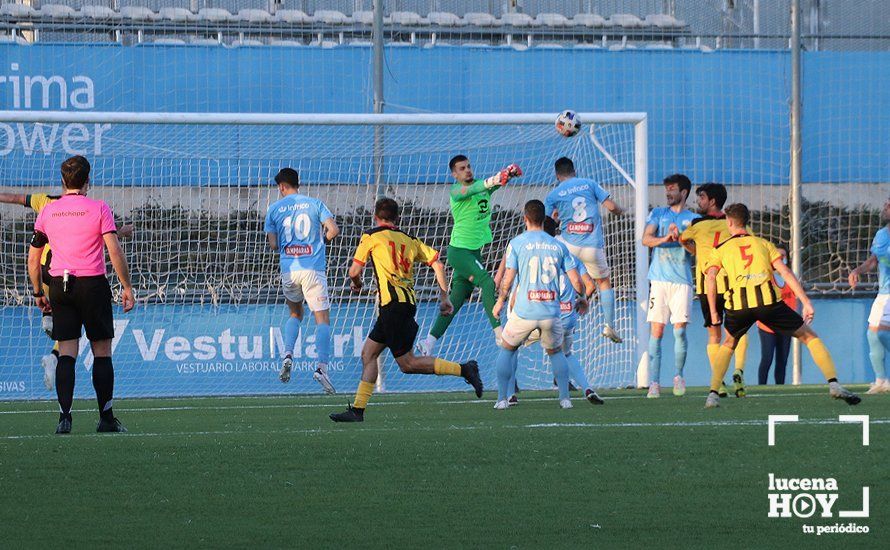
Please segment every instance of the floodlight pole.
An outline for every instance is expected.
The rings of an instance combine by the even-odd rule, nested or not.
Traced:
[[[791,0],[791,72],[790,153],[790,183],[791,187],[790,208],[791,236],[791,269],[797,277],[801,279],[801,254],[802,250],[801,227],[801,110],[801,50],[800,27],[800,0]],[[792,339],[792,384],[797,385],[801,384],[801,351],[799,339]]]

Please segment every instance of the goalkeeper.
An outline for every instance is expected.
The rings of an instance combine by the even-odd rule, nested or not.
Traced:
[[[480,287],[485,313],[494,332],[496,341],[500,342],[501,328],[499,319],[491,313],[497,298],[494,281],[483,265],[481,248],[493,240],[491,228],[491,195],[511,179],[523,175],[520,167],[514,163],[485,180],[475,179],[470,162],[465,155],[457,155],[448,162],[452,177],[456,180],[450,191],[450,206],[454,224],[447,252],[447,262],[454,272],[449,299],[455,310],[451,315],[439,314],[428,336],[417,343],[417,355],[432,355],[437,341],[443,336],[459,310],[470,297],[475,287]]]

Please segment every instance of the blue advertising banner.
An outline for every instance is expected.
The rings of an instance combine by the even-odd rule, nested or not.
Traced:
[[[313,322],[305,318],[294,354],[294,371],[290,383],[282,384],[278,378],[283,346],[281,327],[287,316],[285,305],[231,306],[216,307],[156,305],[134,309],[129,315],[116,311],[113,357],[115,368],[115,392],[118,397],[138,397],[320,393],[320,386],[311,379],[317,360]],[[55,392],[44,389],[39,357],[51,351],[52,343],[40,330],[40,316],[36,308],[12,307],[0,309],[0,326],[5,334],[16,335],[6,341],[17,343],[0,346],[0,399],[54,398]],[[332,361],[329,366],[330,376],[338,391],[352,394],[361,376],[361,348],[377,314],[373,304],[355,302],[332,311]],[[441,346],[445,357],[459,361],[474,359],[493,368],[486,370],[486,381],[494,388],[493,366],[496,350],[493,337],[471,341],[460,336],[474,333],[472,326],[484,318],[477,303],[466,307],[452,325],[453,343]],[[461,378],[450,377],[403,375],[386,351],[384,377],[386,391],[449,391],[470,389]],[[94,396],[89,376],[93,360],[86,341],[83,337],[77,367],[76,397],[88,398]],[[435,304],[421,304],[417,322],[430,326],[436,312]],[[527,387],[541,385],[529,374],[519,380]]]
[[[214,307],[194,306],[152,306],[134,309],[130,314],[116,313],[116,337],[113,341],[116,397],[140,397],[322,393],[319,385],[310,378],[315,366],[314,324],[304,320],[295,355],[295,371],[289,384],[282,384],[278,379],[282,324],[287,313],[284,305]],[[33,307],[0,308],[0,328],[7,337],[0,349],[0,400],[55,399],[55,392],[44,389],[39,360],[53,345],[40,329],[40,313]],[[814,327],[835,356],[839,377],[845,384],[872,381],[865,327],[871,300],[815,300],[817,315]],[[331,377],[336,389],[349,400],[361,376],[360,350],[376,314],[370,303],[342,305],[332,312],[333,354]],[[478,359],[486,388],[496,388],[494,361],[497,350],[478,303],[464,307],[439,347],[443,357],[458,361]],[[385,351],[384,376],[386,391],[470,391],[461,378],[402,374]],[[551,389],[552,375],[539,345],[521,349],[517,384],[524,389]],[[698,329],[689,331],[689,354],[685,375],[690,386],[706,386],[711,376],[704,352],[708,333]],[[89,376],[92,360],[84,339],[77,365],[76,397],[94,398]],[[598,371],[610,368],[609,359],[592,352],[582,363],[595,385]],[[760,339],[752,329],[747,363],[754,382],[760,354]],[[802,383],[821,384],[825,381],[805,350]],[[417,320],[422,327],[430,327],[436,311],[433,303],[421,304]],[[702,325],[701,312],[695,307],[690,322],[693,327]],[[672,336],[666,335],[665,349],[672,349]],[[663,381],[669,383],[669,369],[662,368]],[[631,374],[621,385],[634,381]]]
[[[506,48],[387,48],[387,103],[423,112],[556,112],[567,107],[580,111],[643,111],[649,114],[650,150],[650,182],[677,171],[678,161],[694,181],[781,184],[788,182],[788,79],[790,58],[785,51],[664,51],[532,50],[521,52]],[[0,43],[0,109],[144,111],[361,113],[370,111],[370,49],[357,47],[321,48],[247,48],[41,44],[26,47]],[[117,157],[110,176],[132,185],[231,184],[248,172],[238,162],[299,158],[299,149],[281,150],[286,140],[257,129],[213,128],[197,131],[97,124],[26,125],[0,122],[0,179],[3,185],[27,184],[46,177],[40,166],[56,167],[60,159],[72,154]],[[879,149],[890,129],[886,118],[848,116],[865,104],[875,112],[890,101],[890,87],[874,82],[838,88],[833,82],[856,81],[863,62],[882,68],[890,63],[887,52],[805,52],[804,89],[803,143],[812,154],[803,155],[803,181],[886,181],[890,176],[887,162],[860,163],[861,152],[834,145],[856,141]],[[357,157],[363,154],[347,145],[361,140],[338,139],[331,158]],[[571,68],[571,85],[559,85],[567,68]],[[353,183],[341,175],[330,174],[332,183]],[[511,67],[507,86],[501,67]],[[832,160],[828,169],[822,160],[828,154]],[[151,171],[139,163],[151,159]]]

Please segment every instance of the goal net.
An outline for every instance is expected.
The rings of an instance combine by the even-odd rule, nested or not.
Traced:
[[[644,114],[580,114],[585,125],[580,135],[565,139],[554,130],[555,115],[288,115],[17,112],[0,114],[0,192],[19,194],[60,192],[59,165],[71,154],[84,153],[92,163],[90,195],[108,202],[120,224],[133,223],[133,237],[123,241],[139,303],[128,315],[116,309],[114,350],[117,396],[153,396],[312,393],[321,390],[311,378],[316,353],[311,313],[303,321],[291,383],[284,385],[277,378],[286,310],[280,288],[277,255],[268,248],[262,227],[267,207],[278,197],[273,177],[285,165],[301,172],[301,192],[325,201],[343,232],[328,248],[328,280],[331,294],[332,352],[331,379],[339,392],[353,392],[360,377],[360,348],[376,316],[371,273],[366,273],[367,291],[351,294],[345,275],[362,232],[372,227],[373,203],[378,196],[394,197],[402,206],[401,229],[445,253],[451,229],[448,159],[459,153],[468,156],[478,177],[489,175],[511,163],[518,163],[526,174],[493,195],[493,243],[483,249],[485,267],[493,274],[509,240],[524,230],[520,208],[529,198],[543,199],[555,183],[552,163],[561,156],[573,158],[579,175],[599,182],[628,213],[620,217],[604,214],[606,248],[617,300],[616,328],[625,341],[617,345],[601,336],[603,318],[598,299],[578,327],[574,351],[596,387],[622,387],[634,383],[644,316],[637,314],[646,298],[645,253],[638,244],[647,206]],[[40,359],[53,345],[41,330],[41,316],[30,298],[25,262],[35,214],[28,209],[8,204],[0,206],[2,297],[0,304],[0,399],[39,399],[55,395],[43,388]],[[439,343],[436,355],[457,361],[477,359],[487,388],[495,388],[495,342],[476,291]],[[460,378],[403,375],[387,354],[382,373],[386,391],[448,391],[468,389]],[[525,389],[553,387],[550,366],[538,344],[521,350],[518,384]],[[419,337],[427,335],[437,312],[433,271],[419,265],[417,272]],[[93,362],[84,339],[77,369],[83,382]],[[88,382],[77,385],[77,396],[92,396]]]

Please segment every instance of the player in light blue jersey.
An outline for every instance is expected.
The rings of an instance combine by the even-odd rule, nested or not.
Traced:
[[[599,207],[600,203],[617,216],[623,214],[623,209],[613,201],[605,190],[592,180],[577,177],[573,162],[564,156],[555,162],[555,172],[559,185],[546,196],[545,203],[546,213],[559,221],[561,232],[560,238],[567,246],[569,251],[584,262],[588,272],[597,282],[604,319],[603,335],[617,343],[623,341],[613,327],[615,311],[615,297],[610,280],[610,271],[604,249],[604,240],[602,222]]]
[[[578,359],[573,353],[574,333],[577,325],[579,314],[577,306],[579,294],[571,284],[566,273],[560,273],[559,285],[560,317],[564,331],[563,353],[566,357],[569,371],[569,377],[583,393],[588,402],[598,405],[605,403],[591,386],[586,374]],[[584,263],[578,258],[570,253],[566,247],[566,252],[572,255],[570,259],[581,278],[584,289],[583,296],[586,302],[594,292],[596,287],[593,279],[589,274]],[[549,216],[545,219],[544,229],[550,236],[557,236],[557,223]]]
[[[699,216],[686,208],[686,201],[691,191],[691,181],[684,174],[673,174],[663,179],[667,206],[654,208],[647,218],[642,244],[652,249],[648,278],[650,282],[649,305],[647,320],[650,324],[650,336],[648,350],[648,398],[660,398],[660,375],[662,340],[667,322],[673,323],[675,367],[675,375],[673,379],[673,392],[677,397],[685,394],[686,384],[683,376],[687,352],[686,328],[690,316],[693,293],[692,257],[679,242],[679,236]]]
[[[560,317],[559,294],[559,274],[566,273],[572,285],[579,294],[578,305],[579,312],[586,313],[587,302],[583,295],[583,284],[565,247],[543,231],[544,205],[541,201],[533,200],[526,203],[524,210],[525,232],[511,240],[506,253],[506,269],[501,283],[499,296],[492,312],[498,317],[516,279],[516,284],[513,308],[502,333],[501,350],[497,358],[498,398],[495,409],[506,409],[508,405],[509,382],[513,371],[514,357],[518,348],[535,329],[540,330],[542,346],[550,358],[559,389],[559,403],[562,408],[572,408],[568,393],[568,366],[562,350],[564,332]]]
[[[284,326],[283,335],[282,365],[279,376],[283,383],[289,382],[293,365],[293,353],[299,335],[304,300],[315,317],[316,325],[316,344],[318,359],[313,378],[320,383],[326,393],[335,393],[327,372],[331,349],[330,306],[326,276],[326,244],[339,235],[339,229],[330,210],[322,201],[299,193],[299,173],[291,168],[282,168],[275,178],[282,198],[270,205],[266,215],[264,227],[270,247],[280,254],[281,283],[290,315]]]
[[[578,320],[578,313],[576,307],[578,295],[570,283],[565,273],[561,273],[559,279],[560,318],[564,331],[563,351],[568,363],[569,377],[584,393],[585,398],[592,404],[604,404],[602,400],[591,386],[587,377],[577,358],[572,353],[573,336]],[[587,301],[595,290],[595,283],[587,272],[583,262],[566,249],[566,253],[571,255],[571,259],[581,278],[584,288],[584,296]],[[543,225],[543,230],[552,237],[556,237],[558,229],[558,224],[552,217],[546,216]],[[507,388],[516,389],[517,354],[513,355],[512,375]],[[494,281],[499,285],[502,280],[506,267],[506,257],[503,257]],[[534,331],[526,340],[525,345],[530,345],[541,338],[539,331]],[[518,396],[514,393],[508,398],[508,405],[512,406],[518,403]],[[513,296],[516,285],[515,279],[510,295]],[[561,245],[566,246],[561,241],[557,240]]]
[[[869,394],[890,393],[890,381],[887,377],[884,364],[886,352],[890,350],[890,198],[883,205],[882,220],[886,225],[876,232],[870,251],[871,253],[867,260],[852,271],[849,276],[849,284],[854,290],[857,285],[861,274],[878,268],[879,282],[879,290],[868,317],[868,340],[870,352],[870,358],[875,375],[875,381],[866,393]]]

